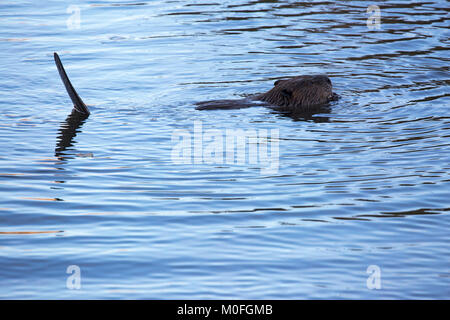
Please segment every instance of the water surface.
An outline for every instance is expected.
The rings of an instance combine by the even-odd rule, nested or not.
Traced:
[[[449,10],[447,1],[380,1],[381,19],[378,30],[367,26],[369,1],[184,1],[157,1],[146,2],[78,1],[71,6],[58,2],[2,1],[0,9],[0,297],[11,299],[177,299],[304,299],[319,298],[410,299],[449,298],[450,148],[448,29]],[[220,111],[196,111],[194,103],[205,100],[238,98],[270,89],[274,81],[291,75],[327,73],[341,97],[328,112],[293,117],[262,108]],[[173,156],[175,131],[194,135],[195,125],[200,123],[204,132],[211,129],[279,133],[267,139],[280,147],[277,170],[265,173],[263,163],[208,163],[202,154],[185,163],[175,163]],[[58,52],[73,83],[93,114],[86,120],[68,118],[72,107],[53,62],[54,51]],[[74,264],[81,272],[81,289],[71,289],[67,269]],[[380,270],[380,290],[367,285],[369,265]]]

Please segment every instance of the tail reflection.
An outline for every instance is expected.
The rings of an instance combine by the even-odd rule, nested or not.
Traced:
[[[83,114],[73,109],[72,112],[61,125],[59,131],[59,136],[57,137],[57,141],[55,149],[55,157],[61,160],[65,158],[65,150],[73,146],[73,139],[77,134],[80,130],[79,129],[88,117],[88,114]]]

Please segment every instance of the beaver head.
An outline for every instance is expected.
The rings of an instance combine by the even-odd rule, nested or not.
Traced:
[[[329,78],[325,75],[303,75],[284,80],[278,80],[274,83],[274,87],[267,92],[256,97],[259,100],[264,101],[277,106],[282,110],[301,111],[307,111],[325,104],[332,100],[336,100],[338,96],[332,92],[332,84]]]

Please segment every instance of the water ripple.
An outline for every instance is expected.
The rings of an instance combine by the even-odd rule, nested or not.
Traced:
[[[399,299],[448,298],[448,248],[450,169],[449,65],[448,3],[444,1],[382,2],[380,29],[368,29],[368,1],[271,1],[257,0],[221,1],[157,1],[145,2],[81,1],[71,8],[54,0],[38,7],[26,1],[3,1],[0,5],[0,50],[4,53],[0,70],[0,261],[0,297],[53,299],[94,298],[182,298],[198,299],[221,298],[267,299],[332,298]],[[204,128],[225,134],[227,130],[278,130],[278,136],[265,140],[280,144],[277,172],[263,172],[263,163],[227,163],[222,150],[213,161],[194,161],[194,153],[183,164],[172,161],[173,135],[177,129],[193,138],[196,122]],[[327,73],[341,99],[319,113],[297,115],[275,112],[263,107],[212,112],[194,110],[196,101],[241,98],[270,89],[274,81],[298,74]],[[87,120],[70,113],[71,105],[52,61],[54,50],[59,53],[76,88],[93,113]],[[81,268],[82,291],[66,289],[67,268],[73,264]],[[370,290],[366,284],[370,264],[382,268],[382,290]]]

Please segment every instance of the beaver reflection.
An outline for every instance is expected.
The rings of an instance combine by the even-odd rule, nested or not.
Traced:
[[[320,112],[327,106],[329,102],[337,100],[340,97],[335,93],[333,93],[331,80],[325,75],[304,75],[288,79],[275,81],[273,88],[265,93],[238,100],[216,100],[197,103],[197,110],[234,109],[244,108],[263,105],[278,111],[290,113],[293,116],[310,113],[312,114]]]
[[[72,112],[61,125],[59,131],[60,134],[58,135],[55,150],[55,156],[60,159],[64,158],[64,155],[67,148],[73,146],[73,138],[76,136],[79,129],[88,117],[88,114],[83,114],[73,109]]]
[[[331,108],[327,106],[323,107],[319,108],[314,111],[305,112],[287,111],[274,111],[274,113],[276,113],[281,117],[288,117],[292,119],[294,121],[311,121],[317,123],[322,123],[329,122],[331,118],[325,115],[331,112]]]

